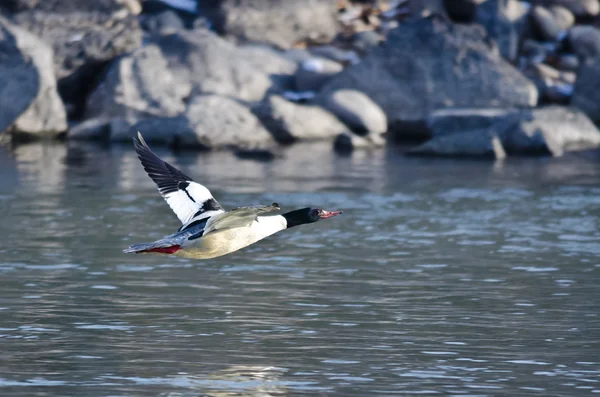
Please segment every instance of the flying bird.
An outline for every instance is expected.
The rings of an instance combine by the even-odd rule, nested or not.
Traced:
[[[124,250],[125,253],[143,253],[170,254],[185,258],[206,259],[222,256],[244,248],[280,231],[304,224],[312,223],[339,215],[343,211],[327,211],[322,209],[308,207],[277,215],[264,216],[265,213],[280,210],[278,203],[269,205],[240,207],[227,211],[218,203],[209,190],[170,164],[162,160],[152,151],[138,131],[137,139],[133,138],[135,150],[144,169],[157,186],[159,192],[183,224],[177,232],[154,242],[135,244]]]

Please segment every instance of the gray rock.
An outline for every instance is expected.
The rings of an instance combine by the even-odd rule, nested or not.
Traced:
[[[357,54],[354,51],[341,49],[332,45],[323,45],[321,46],[314,46],[309,48],[310,53],[317,57],[324,58],[334,61],[341,64],[354,63],[358,63],[359,59]]]
[[[578,25],[572,27],[569,31],[568,36],[568,40],[575,53],[584,60],[595,57],[600,55],[600,30],[590,25]]]
[[[373,49],[377,47],[382,43],[383,39],[380,34],[372,30],[364,30],[366,31],[357,32],[352,38],[352,47],[357,51],[363,55],[367,54]]]
[[[281,52],[265,45],[244,45],[237,48],[242,57],[252,63],[256,69],[268,75],[276,86],[283,90],[292,90],[295,86],[295,75],[298,69],[298,63],[288,58]]]
[[[184,23],[180,17],[172,10],[166,10],[156,14],[152,14],[145,16],[141,20],[141,26],[147,31],[153,34],[169,34],[185,29]]]
[[[0,17],[0,53],[2,57],[0,64],[0,133],[9,127],[14,132],[38,136],[54,136],[67,130],[66,112],[62,101],[58,94],[56,79],[52,68],[53,62],[53,56],[52,49],[36,37],[28,32],[10,24],[4,19]]]
[[[291,60],[297,63],[298,64],[302,62],[310,59],[314,57],[313,56],[307,49],[301,48],[294,48],[283,51],[282,53],[286,58]]]
[[[593,120],[600,123],[600,79],[597,77],[600,76],[600,57],[596,57],[583,64],[580,70],[579,75],[575,84],[573,96],[571,104],[575,107],[580,109],[588,115]]]
[[[597,16],[600,12],[600,5],[598,0],[546,0],[546,4],[552,4],[562,6],[566,8],[571,12],[577,17],[581,18],[592,17]]]
[[[514,155],[547,155],[560,156],[566,152],[600,147],[600,132],[584,113],[574,108],[564,107],[555,105],[531,110],[521,110],[516,113],[507,114],[506,119],[500,119],[488,128],[468,130],[464,132],[447,135],[437,136],[412,151],[412,153],[460,156],[492,156],[496,158],[502,158],[505,154]]]
[[[387,131],[387,119],[385,114],[378,105],[373,102],[370,98],[360,91],[342,89],[331,92],[317,100],[321,105],[335,115],[355,132],[362,135],[370,133],[375,133],[380,134]]]
[[[215,95],[202,95],[192,98],[185,115],[195,133],[196,141],[206,147],[213,148],[239,147],[256,149],[272,146],[275,142],[272,136],[264,127],[259,120],[249,109],[232,99]]]
[[[578,109],[555,105],[531,110],[524,110],[520,112],[521,118],[515,123],[513,118],[507,123],[498,125],[504,147],[508,153],[541,154],[550,154],[554,156],[561,156],[564,152],[595,148],[600,146],[600,132],[589,118]]]
[[[169,69],[167,63],[160,50],[156,45],[149,45],[136,50],[130,55],[122,57],[111,66],[104,80],[88,98],[86,117],[91,118],[99,117],[122,118],[132,121],[142,118],[153,117],[170,117],[183,113],[185,109],[184,99],[190,94],[191,87],[188,83],[175,77]]]
[[[323,89],[323,95],[342,88],[362,91],[383,109],[387,116],[390,129],[396,139],[428,137],[424,127],[426,116],[433,110],[449,107],[527,107],[537,105],[538,94],[535,85],[485,44],[483,32],[475,26],[465,26],[454,24],[433,17],[425,19],[407,21],[390,33],[385,44],[374,50],[359,64],[350,66],[328,83]]]
[[[366,136],[360,136],[349,133],[342,133],[335,138],[333,146],[335,151],[342,153],[348,153],[357,150],[363,150],[380,148],[385,146],[385,139],[379,134],[370,134]]]
[[[506,153],[504,149],[500,138],[495,133],[482,128],[481,130],[471,130],[464,133],[454,134],[436,137],[410,150],[408,154],[421,155],[429,155],[453,157],[487,157],[497,159],[502,159],[506,157]]]
[[[183,31],[154,38],[156,43],[161,49],[173,74],[184,80],[189,81],[192,85],[192,94],[214,94],[231,97],[246,101],[260,101],[270,88],[272,83],[268,75],[257,69],[251,61],[245,58],[233,45],[207,30],[200,29],[193,31]]]
[[[557,6],[548,9],[541,6],[535,6],[532,11],[532,15],[533,21],[541,37],[546,40],[556,40],[562,36],[575,22],[575,18],[569,10],[563,7]]]
[[[516,109],[486,108],[448,108],[434,111],[429,114],[426,121],[427,127],[432,137],[441,137],[456,134],[460,134],[474,130],[484,130],[489,128],[495,124],[519,113]]]
[[[11,0],[4,1],[0,7],[4,7],[11,12],[20,12],[30,10],[36,10],[46,12],[68,13],[71,12],[97,12],[118,17],[122,17],[126,14],[132,14],[136,15],[140,13],[141,7],[139,0],[97,0],[93,1],[85,0]]]
[[[85,103],[85,99],[94,80],[107,62],[122,54],[130,52],[141,45],[142,33],[136,15],[103,12],[89,7],[89,12],[84,9],[63,12],[53,11],[44,11],[36,9],[18,13],[13,18],[16,23],[43,40],[53,48],[54,54],[54,71],[59,81],[59,90],[63,99],[66,103],[76,104],[75,108],[78,112],[83,110],[80,104]],[[111,3],[120,3],[115,0]],[[84,2],[90,4],[95,2]]]
[[[131,125],[112,126],[110,139],[113,141],[128,142],[136,135],[138,131],[142,133],[146,141],[152,143],[159,145],[172,146],[183,146],[187,148],[198,148],[205,149],[206,147],[199,142],[188,118],[184,116],[176,116],[174,117],[159,117],[140,120]]]
[[[343,66],[335,61],[323,58],[312,58],[302,62],[296,73],[295,82],[296,90],[301,91],[319,91],[326,83],[343,70]]]
[[[213,18],[213,24],[219,33],[235,37],[242,41],[262,42],[282,48],[291,48],[295,43],[308,39],[321,39],[327,42],[337,34],[337,23],[335,2],[327,0],[282,1],[276,0],[223,0],[217,13],[218,18]]]
[[[264,103],[258,108],[255,111],[268,129],[279,142],[288,143],[300,140],[332,140],[341,133],[349,132],[348,128],[333,115],[326,110],[318,106],[296,104],[278,96],[273,95],[266,99]]]

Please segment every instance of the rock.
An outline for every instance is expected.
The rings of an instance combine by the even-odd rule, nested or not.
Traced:
[[[76,116],[82,113],[86,97],[93,87],[95,80],[109,61],[122,54],[127,53],[140,46],[142,38],[142,32],[136,16],[130,15],[123,15],[99,11],[90,4],[97,4],[97,2],[77,1],[83,8],[66,12],[33,10],[21,12],[14,16],[15,22],[44,41],[52,47],[54,52],[54,70],[59,82],[58,86],[61,96],[66,103],[73,104]],[[119,3],[107,0],[99,3]],[[65,5],[70,3],[66,0],[60,3]],[[83,3],[91,5],[84,8]]]
[[[161,49],[173,74],[182,79],[192,83],[192,94],[214,94],[231,97],[245,101],[260,101],[273,84],[268,75],[257,69],[251,61],[247,59],[231,44],[207,30],[200,29],[193,31],[181,31],[172,34],[155,37],[154,41]]]
[[[302,62],[310,59],[314,57],[313,56],[307,49],[301,48],[294,48],[283,51],[284,58],[285,57],[297,63],[298,64]]]
[[[261,42],[281,48],[290,48],[296,43],[309,39],[320,39],[327,42],[331,40],[337,33],[336,7],[334,2],[326,0],[281,1],[277,0],[222,0],[219,5],[212,13],[212,21],[218,33],[228,36],[232,36],[242,41]]]
[[[355,50],[364,55],[368,53],[373,49],[379,46],[383,40],[382,36],[376,32],[372,30],[365,30],[367,31],[362,31],[355,34],[352,39],[352,45]]]
[[[513,155],[550,154],[554,156],[559,156],[566,152],[600,147],[600,132],[584,113],[576,109],[555,105],[531,110],[521,110],[516,113],[508,113],[505,119],[501,118],[488,128],[468,130],[462,133],[449,134],[435,137],[429,141],[410,152],[417,154],[428,154],[462,156],[492,156],[496,158],[503,158],[505,154]]]
[[[488,37],[495,41],[502,56],[512,62],[517,59],[519,42],[519,38],[526,35],[527,19],[530,5],[521,1],[515,0],[487,0],[477,8],[476,21],[484,27],[488,33]]]
[[[546,0],[546,2],[552,4],[562,6],[566,8],[578,18],[587,18],[597,16],[600,12],[600,5],[598,0]]]
[[[493,125],[517,114],[518,110],[514,109],[486,108],[448,108],[434,111],[429,114],[426,121],[427,128],[432,137],[442,137],[447,135],[460,134],[474,130],[484,130],[488,129]]]
[[[275,85],[283,90],[293,90],[295,86],[295,75],[298,69],[298,64],[285,56],[280,52],[270,47],[262,45],[244,45],[237,48],[243,58],[251,62],[257,70],[261,70],[264,73],[268,74],[271,80]]]
[[[454,157],[488,157],[496,159],[505,159],[506,153],[499,138],[495,133],[482,128],[481,130],[472,130],[464,133],[454,134],[436,137],[410,150],[408,154],[421,155],[430,155]]]
[[[3,59],[0,63],[0,133],[10,127],[13,132],[37,136],[54,136],[67,130],[66,111],[61,99],[58,94],[56,79],[52,68],[53,64],[53,54],[52,49],[35,36],[24,30],[10,24],[0,16],[0,55]]]
[[[323,45],[321,46],[314,46],[309,48],[310,53],[317,57],[324,58],[334,61],[341,64],[352,64],[360,62],[358,56],[354,51],[340,49],[331,45]]]
[[[385,114],[378,105],[373,102],[368,96],[358,91],[342,89],[331,92],[319,99],[318,102],[325,108],[338,117],[341,121],[352,129],[356,133],[363,135],[370,133],[375,133],[380,134],[387,131],[387,119]]]
[[[532,11],[532,16],[535,27],[536,27],[540,37],[545,40],[556,40],[562,36],[575,22],[575,18],[569,10],[563,7],[557,6],[548,9],[541,6],[535,6]]]
[[[136,15],[140,13],[142,8],[139,0],[97,0],[93,1],[85,0],[10,0],[2,2],[0,6],[11,12],[19,12],[31,10],[35,10],[50,13],[92,12],[96,12],[117,17],[122,17],[126,14],[131,14]]]
[[[531,110],[524,110],[520,112],[521,117],[516,123],[510,122],[503,125],[499,125],[502,136],[502,141],[507,153],[540,154],[548,153],[554,156],[561,156],[564,152],[595,148],[600,146],[600,132],[589,118],[578,109],[555,105]]]
[[[450,107],[528,107],[537,105],[537,88],[516,69],[488,47],[483,40],[483,32],[476,26],[457,25],[433,17],[424,19],[406,21],[389,35],[386,43],[374,50],[359,64],[350,66],[328,83],[322,90],[323,95],[344,88],[362,91],[383,109],[387,117],[391,132],[396,139],[428,138],[424,125],[426,116],[433,110]]]
[[[184,116],[177,116],[173,117],[159,117],[140,120],[132,125],[112,125],[110,141],[129,142],[140,131],[143,135],[146,141],[159,145],[163,145],[173,147],[181,146],[189,148],[195,148],[206,149],[206,147],[199,142],[188,118]]]
[[[342,133],[335,138],[333,149],[340,153],[348,153],[356,150],[373,149],[385,146],[385,139],[379,134],[370,134],[366,136],[360,136],[349,133]]]
[[[593,120],[600,123],[600,81],[598,77],[600,74],[600,57],[595,57],[597,58],[591,59],[582,65],[576,82],[574,87],[574,91],[571,103],[574,107],[581,109],[584,112]]]
[[[214,95],[201,95],[193,98],[189,105],[185,115],[194,132],[198,143],[211,148],[241,147],[247,149],[265,148],[273,145],[275,142],[272,136],[263,126],[260,121],[249,109],[232,99]]]
[[[322,58],[313,58],[302,62],[296,73],[295,79],[296,91],[318,91],[334,76],[343,70],[343,66],[337,62]]]
[[[299,105],[288,101],[281,97],[273,95],[266,99],[264,103],[259,107],[255,111],[268,129],[279,142],[288,143],[300,140],[332,140],[341,133],[348,132],[348,128],[333,115],[321,107],[312,105]]]
[[[180,17],[172,10],[166,10],[159,13],[145,16],[141,21],[141,26],[147,31],[153,34],[169,34],[185,29],[184,23]]]
[[[600,30],[590,25],[578,25],[570,28],[568,35],[568,40],[574,52],[583,60],[595,57],[600,55]]]
[[[142,118],[153,117],[168,117],[180,114],[185,111],[184,99],[190,94],[191,87],[187,82],[176,78],[169,69],[167,63],[160,50],[156,45],[147,45],[135,51],[130,55],[122,57],[111,66],[104,80],[88,98],[86,117],[91,118],[97,117],[122,118],[132,121]]]

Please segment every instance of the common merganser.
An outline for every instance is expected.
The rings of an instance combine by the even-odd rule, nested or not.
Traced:
[[[264,213],[279,210],[278,204],[237,208],[227,211],[217,202],[208,189],[168,163],[162,160],[152,151],[138,131],[138,137],[133,139],[138,158],[149,176],[157,186],[160,193],[183,224],[177,232],[154,242],[135,244],[124,250],[125,253],[144,253],[171,254],[186,258],[207,259],[225,255],[241,249],[280,231],[296,226],[319,221],[339,215],[343,211],[330,211],[308,207],[278,215],[268,216],[258,216]]]

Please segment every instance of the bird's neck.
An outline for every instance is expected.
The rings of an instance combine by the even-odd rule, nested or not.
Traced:
[[[310,223],[310,221],[306,215],[306,211],[303,209],[297,210],[288,212],[280,215],[285,219],[286,223],[286,228],[290,228],[308,223]]]

